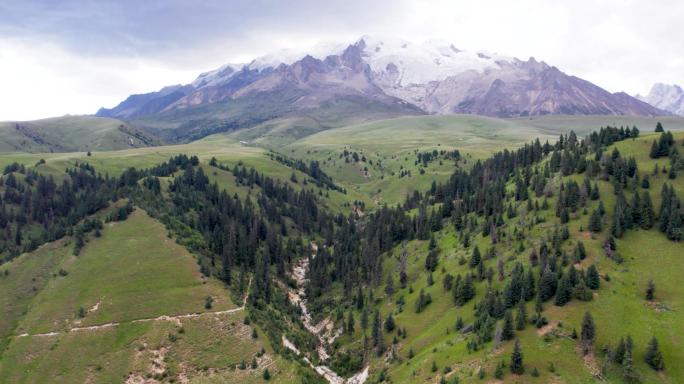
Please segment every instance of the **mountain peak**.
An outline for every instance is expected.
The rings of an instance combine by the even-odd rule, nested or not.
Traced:
[[[98,114],[122,118],[130,118],[196,107],[205,104],[231,102],[246,98],[257,101],[264,97],[275,104],[279,112],[333,105],[335,100],[354,98],[362,103],[377,103],[380,109],[410,113],[422,112],[443,114],[464,113],[504,117],[549,114],[595,114],[658,115],[666,112],[623,94],[613,94],[587,81],[566,74],[555,67],[531,57],[525,61],[491,52],[462,50],[451,42],[435,39],[416,42],[393,36],[364,35],[352,43],[320,43],[306,49],[283,49],[258,57],[246,64],[228,64],[203,74],[190,84],[182,87],[177,86],[144,95],[133,96],[111,110],[102,110]],[[681,94],[681,89],[658,85],[652,93],[672,95],[669,99]]]
[[[637,98],[654,106],[679,115],[684,115],[684,91],[680,86],[673,84],[672,85],[661,83],[655,83],[652,87],[648,95],[646,96],[636,95]]]

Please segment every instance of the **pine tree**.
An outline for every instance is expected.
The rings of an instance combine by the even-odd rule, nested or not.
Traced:
[[[561,277],[558,286],[556,290],[555,303],[556,306],[563,306],[571,300],[572,294],[572,285],[567,274],[566,274]]]
[[[381,326],[380,317],[379,311],[376,310],[374,313],[373,323],[372,325],[371,334],[372,338],[373,346],[376,347],[380,344],[380,340],[382,339],[382,335],[380,330]]]
[[[639,382],[639,377],[635,370],[634,370],[632,353],[631,349],[627,349],[622,363],[623,375],[626,382],[630,383],[634,383]]]
[[[587,276],[586,281],[587,285],[589,288],[594,290],[599,288],[600,284],[600,279],[598,271],[594,263],[588,268],[587,272]]]
[[[655,284],[652,279],[648,281],[645,297],[647,301],[653,301],[655,298]]]
[[[510,369],[511,373],[515,374],[520,375],[524,373],[523,355],[520,345],[519,340],[516,340],[513,351],[511,355],[510,365]]]
[[[506,311],[504,316],[504,320],[503,325],[501,336],[503,340],[509,340],[513,339],[514,335],[513,322],[513,317],[510,311]]]
[[[361,314],[361,326],[364,331],[368,328],[368,313],[366,309],[364,309]]]
[[[350,309],[348,314],[346,327],[347,333],[351,335],[352,334],[354,333],[355,323],[354,314],[353,316],[353,311]]]
[[[583,349],[585,354],[588,353],[589,349],[593,344],[596,335],[596,331],[594,322],[593,318],[589,312],[587,311],[584,316],[582,321],[581,332],[581,340],[583,344]]]
[[[657,339],[654,336],[649,343],[645,356],[645,360],[648,365],[656,371],[660,371],[664,370],[664,362],[662,354],[659,348]]]
[[[589,220],[588,229],[593,232],[597,233],[601,231],[602,229],[602,218],[599,210],[594,210],[591,215]]]
[[[391,297],[394,294],[395,290],[394,285],[394,281],[391,274],[389,274],[387,278],[385,289],[385,293],[389,296]]]
[[[649,229],[653,227],[655,219],[655,214],[652,202],[648,191],[645,191],[641,200],[640,215],[640,222],[638,223],[642,229]]]
[[[539,297],[542,302],[546,301],[555,295],[556,291],[556,280],[555,276],[551,270],[548,265],[543,272],[539,282]]]
[[[395,329],[396,325],[392,315],[391,312],[386,319],[384,323],[385,331],[389,333],[390,332],[391,332]]]
[[[663,133],[664,131],[663,124],[662,126],[661,122],[657,122],[655,130],[656,133]]]
[[[527,322],[527,318],[525,301],[521,299],[518,303],[518,305],[516,317],[515,322],[516,320],[516,330],[524,330]]]
[[[470,260],[469,265],[472,268],[476,267],[480,262],[481,260],[481,256],[480,251],[478,246],[476,245],[473,250]]]

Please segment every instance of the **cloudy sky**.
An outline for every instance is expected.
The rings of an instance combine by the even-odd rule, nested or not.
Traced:
[[[81,0],[3,0],[0,4],[0,120],[21,120],[68,114],[92,114],[101,106],[111,107],[129,95],[158,89],[165,85],[191,82],[199,73],[229,62],[248,62],[253,58],[281,48],[305,48],[322,41],[353,42],[365,34],[390,35],[417,42],[432,38],[451,41],[457,48],[489,51],[525,59],[531,56],[613,91],[645,94],[654,82],[684,84],[684,43],[682,27],[684,2],[675,0],[643,1],[618,0],[566,1],[526,0],[481,1],[463,0],[410,1],[406,0],[348,0],[336,1],[302,0],[277,1],[263,0],[194,1],[168,0]]]

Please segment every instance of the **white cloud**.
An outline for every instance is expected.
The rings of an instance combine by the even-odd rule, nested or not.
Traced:
[[[158,62],[137,58],[94,58],[80,57],[54,45],[33,40],[13,39],[15,40],[0,40],[0,120],[28,120],[68,114],[92,114],[102,106],[113,106],[132,93],[140,93],[158,89],[166,85],[190,82],[197,74],[197,69],[177,69]]]

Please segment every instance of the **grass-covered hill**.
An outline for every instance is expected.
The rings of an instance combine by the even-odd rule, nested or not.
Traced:
[[[0,152],[29,152],[34,153],[49,152],[104,151],[143,147],[160,144],[159,140],[135,127],[125,122],[116,119],[87,116],[65,116],[40,120],[23,122],[0,122]]]
[[[351,383],[471,382],[544,383],[636,382],[680,382],[684,377],[676,362],[681,359],[681,271],[684,165],[678,154],[684,149],[684,133],[653,133],[655,122],[613,118],[617,128],[586,127],[598,120],[504,120],[465,116],[400,118],[327,130],[295,140],[238,142],[234,135],[216,134],[188,144],[112,151],[1,154],[0,211],[0,301],[8,314],[0,318],[0,382],[177,382],[341,382],[353,376]],[[666,130],[679,128],[680,120],[663,121]],[[516,340],[522,353],[513,358]]]
[[[363,332],[358,325],[361,318],[369,317],[368,338],[373,334],[373,313],[377,311],[383,340],[383,353],[369,352],[371,369],[381,373],[375,377],[396,382],[529,382],[550,383],[625,382],[680,382],[684,375],[677,362],[682,359],[678,327],[684,320],[678,310],[684,296],[678,281],[684,277],[678,265],[682,264],[681,221],[676,229],[662,231],[657,218],[652,227],[639,221],[630,224],[630,229],[616,229],[616,199],[613,176],[587,176],[586,172],[552,176],[540,197],[530,191],[531,210],[524,199],[516,199],[514,185],[508,184],[502,220],[490,234],[483,236],[483,221],[469,221],[460,229],[452,222],[430,236],[434,241],[416,239],[402,243],[390,249],[382,258],[382,274],[376,287],[363,293],[367,303],[359,305],[359,298],[351,298],[349,310],[342,311],[340,325],[348,327],[350,315],[355,317],[356,328],[334,344],[341,365],[362,363],[348,358],[346,350],[354,356],[364,348],[358,341]],[[650,195],[656,217],[663,217],[661,191],[666,184],[680,197],[684,189],[681,175],[671,176],[672,159],[666,155],[655,159],[649,156],[653,140],[658,140],[659,134],[647,134],[635,139],[627,139],[605,148],[604,155],[635,159],[638,168],[636,179],[627,181],[622,193],[631,206],[634,193]],[[523,305],[527,321],[520,321],[522,304],[507,303],[507,295],[519,267],[532,272],[537,292]],[[580,191],[576,210],[558,211],[560,188],[576,181],[581,186],[586,176],[598,189],[598,199]],[[543,253],[558,258],[553,292],[548,299],[537,303],[543,275],[531,260],[538,262]],[[599,273],[597,289],[587,288],[588,276],[560,295],[561,272],[568,277],[573,268],[580,277],[593,266]],[[582,321],[588,311],[595,323],[595,336],[586,355],[582,349]],[[660,372],[646,363],[649,346],[655,336],[666,368]],[[498,300],[503,300],[500,319],[483,320],[477,314],[488,302],[489,291],[496,311]],[[523,354],[524,374],[510,373],[514,340],[519,341]],[[474,296],[464,301],[458,281],[463,281],[472,276]],[[590,231],[592,214],[602,204],[605,208],[600,227]],[[633,345],[629,362],[620,348],[620,341],[629,339]],[[681,152],[684,136],[676,133],[674,147]],[[679,202],[663,210],[683,213]],[[655,285],[655,295],[647,299],[649,281]],[[611,239],[616,249],[607,249],[606,239]],[[511,329],[506,326],[510,315]]]
[[[0,330],[3,342],[0,360],[0,382],[26,383],[123,382],[131,383],[168,381],[172,378],[181,381],[234,383],[261,382],[265,369],[281,382],[296,382],[297,365],[286,361],[274,353],[267,340],[254,325],[245,324],[245,312],[242,301],[235,303],[220,281],[202,276],[191,253],[168,237],[165,228],[138,208],[124,220],[106,223],[97,235],[91,234],[77,257],[73,254],[74,242],[70,237],[47,244],[0,267],[0,287],[4,309]]]

